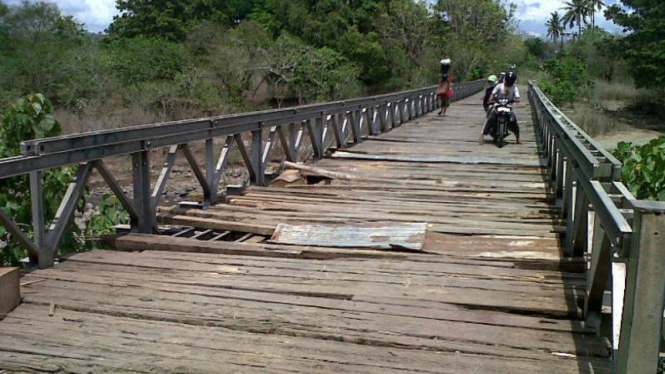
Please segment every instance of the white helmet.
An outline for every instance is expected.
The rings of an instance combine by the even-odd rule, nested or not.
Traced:
[[[441,65],[450,65],[451,63],[451,59],[449,58],[445,58],[447,59],[442,59],[440,62]]]

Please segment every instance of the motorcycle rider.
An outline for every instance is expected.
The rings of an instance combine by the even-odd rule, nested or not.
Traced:
[[[483,106],[487,115],[489,114],[490,102],[489,100],[493,91],[495,87],[498,83],[498,77],[495,75],[490,75],[487,80],[488,85],[483,99]]]
[[[517,79],[516,73],[512,72],[507,72],[504,83],[501,83],[495,86],[489,99],[490,104],[499,99],[507,99],[516,102],[520,102],[520,96],[519,91],[515,83]],[[492,127],[496,125],[497,115],[495,110],[491,108],[491,112],[483,128],[479,141],[481,144],[484,143],[484,135],[490,134]],[[520,141],[519,128],[517,120],[514,112],[512,112],[507,126],[508,130],[514,133],[516,137],[516,144],[522,144]]]

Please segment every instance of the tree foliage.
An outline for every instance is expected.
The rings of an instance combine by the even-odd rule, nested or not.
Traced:
[[[590,4],[589,0],[571,0],[566,2],[564,8],[565,12],[562,20],[564,24],[571,28],[577,25],[578,29],[578,36],[582,34],[582,24],[586,24],[588,18],[593,11]]]
[[[62,16],[56,6],[50,3],[24,1],[17,6],[5,7],[0,13],[0,85],[3,89],[6,100],[20,96],[28,92],[42,92],[49,97],[57,97],[60,91],[72,78],[67,70],[63,69],[86,40],[81,25],[70,16]]]
[[[31,95],[19,99],[4,111],[0,125],[0,137],[3,141],[0,145],[0,158],[15,156],[20,154],[20,141],[58,135],[61,130],[60,125],[51,113],[53,108],[51,102],[41,94]],[[21,176],[0,180],[0,208],[22,228],[31,228],[32,217],[29,192],[30,188],[27,176]],[[73,176],[73,172],[69,167],[61,170],[50,170],[43,173],[44,195],[44,214],[49,217],[53,216],[58,208],[58,204]],[[4,228],[0,225],[0,265],[9,264],[15,264],[26,255],[25,251],[18,243]]]
[[[115,40],[109,48],[109,55],[110,59],[109,68],[124,84],[129,85],[142,82],[172,79],[179,73],[186,71],[188,67],[187,53],[185,47],[181,44],[174,43],[158,38],[151,38],[140,36],[135,38]]]
[[[663,92],[665,85],[665,43],[665,2],[657,0],[622,0],[623,7],[616,4],[608,8],[605,13],[606,17],[629,32],[622,42],[623,57],[627,60],[631,68],[632,75],[638,87],[655,88]]]
[[[538,82],[544,93],[556,104],[573,103],[577,100],[579,93],[593,84],[583,61],[573,56],[566,55],[561,58],[548,60],[544,65],[544,69],[548,74],[548,78]]]
[[[447,0],[440,0],[432,7],[435,13],[436,30],[449,30],[449,33],[439,32],[434,38],[435,49],[439,55],[447,55],[453,58],[453,72],[457,78],[470,80],[487,76],[490,72],[497,73],[493,69],[503,69],[510,63],[516,62],[507,60],[507,55],[514,52],[514,46],[509,42],[515,26],[514,21],[515,6],[500,0],[471,0],[467,1]]]
[[[120,14],[114,17],[114,21],[107,30],[112,39],[130,38],[138,36],[155,37],[173,41],[181,41],[185,39],[188,32],[191,27],[203,21],[210,21],[228,26],[232,26],[245,19],[255,6],[262,6],[265,0],[177,0],[161,1],[139,0],[116,0],[116,6]]]
[[[665,201],[665,136],[662,136],[642,146],[636,146],[630,143],[624,142],[620,142],[613,154],[623,163],[622,172],[622,180],[637,199],[644,199]]]
[[[558,12],[552,12],[550,18],[546,23],[547,31],[547,36],[552,38],[553,42],[557,43],[555,42],[561,38],[561,44],[563,47],[563,34],[565,31],[565,26],[561,17]]]

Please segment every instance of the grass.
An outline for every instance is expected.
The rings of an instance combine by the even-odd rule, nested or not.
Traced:
[[[587,91],[574,106],[573,112],[569,114],[570,118],[578,124],[584,131],[593,136],[629,131],[640,124],[636,123],[636,115],[646,115],[644,108],[650,108],[651,112],[663,106],[656,103],[658,96],[654,91],[636,88],[631,81],[620,81],[608,82],[604,80],[596,80],[592,88]]]
[[[231,107],[220,107],[214,112],[202,112],[192,107],[176,107],[167,111],[157,110],[137,103],[125,106],[119,105],[114,106],[110,103],[107,107],[89,111],[83,110],[59,109],[55,110],[54,114],[62,126],[63,131],[63,135],[120,128],[138,125],[150,124],[171,121],[197,118],[227,114],[233,112]]]
[[[579,103],[575,105],[574,112],[569,114],[569,117],[588,134],[593,137],[600,135],[628,130],[630,127],[617,116],[615,115],[609,114],[601,108],[592,106],[587,103]]]
[[[534,70],[526,69],[524,70],[519,72],[519,82],[521,82],[521,84],[528,84],[529,80],[534,80],[536,81],[541,80],[547,78],[547,73],[541,70]]]
[[[589,100],[593,102],[614,101],[620,101],[628,103],[639,102],[647,102],[653,99],[654,93],[649,90],[637,89],[632,82],[620,82],[616,81],[612,82],[608,82],[604,80],[596,80],[593,88],[589,93]]]

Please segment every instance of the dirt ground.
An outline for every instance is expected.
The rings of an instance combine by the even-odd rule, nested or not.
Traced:
[[[593,138],[607,150],[611,150],[615,148],[619,142],[630,142],[639,145],[644,144],[661,135],[665,135],[665,131],[659,131],[643,129],[632,127],[630,130],[607,134],[599,135]]]

